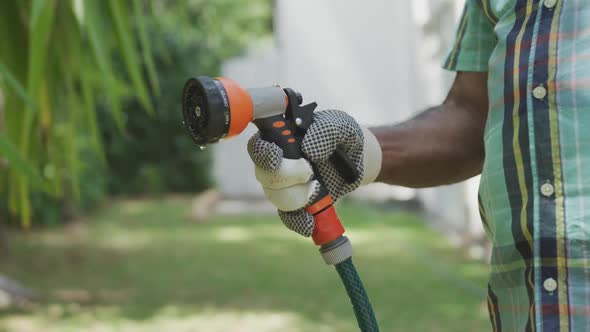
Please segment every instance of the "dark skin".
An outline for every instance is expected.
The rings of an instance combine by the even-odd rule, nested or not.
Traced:
[[[382,148],[383,158],[381,170],[375,181],[415,188],[430,187],[460,182],[481,173],[485,156],[483,136],[488,110],[487,73],[459,72],[446,99],[442,105],[426,110],[415,117],[398,125],[378,127],[370,129],[376,136]]]

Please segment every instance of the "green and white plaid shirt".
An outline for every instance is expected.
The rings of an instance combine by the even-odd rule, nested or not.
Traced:
[[[590,331],[590,0],[467,0],[454,45],[444,65],[449,71],[488,71],[489,113],[484,137],[486,156],[480,187],[480,209],[485,228],[494,246],[488,290],[488,302],[490,317],[494,331]]]

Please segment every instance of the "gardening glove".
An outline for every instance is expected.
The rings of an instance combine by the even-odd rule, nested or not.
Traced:
[[[301,147],[305,159],[283,159],[283,151],[275,144],[261,139],[259,133],[252,136],[248,143],[248,152],[255,165],[255,174],[258,181],[262,184],[265,195],[278,209],[279,215],[286,227],[306,237],[311,236],[314,228],[314,217],[304,209],[313,202],[320,190],[319,182],[312,179],[314,175],[310,162],[316,165],[322,179],[334,202],[359,186],[373,182],[379,173],[381,167],[382,151],[376,138],[368,129],[362,128],[349,114],[336,110],[327,110],[314,113],[313,121],[302,139]],[[334,152],[336,147],[340,147],[352,162],[360,177],[353,183],[346,182],[328,159]]]

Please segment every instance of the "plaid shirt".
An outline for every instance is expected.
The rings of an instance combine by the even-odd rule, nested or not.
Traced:
[[[449,71],[488,71],[489,113],[484,137],[486,156],[480,186],[480,209],[485,229],[494,245],[488,291],[489,316],[494,331],[590,331],[590,11],[590,0],[467,0],[454,45],[444,65]]]

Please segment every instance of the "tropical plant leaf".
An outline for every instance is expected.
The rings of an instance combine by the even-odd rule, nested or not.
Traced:
[[[28,184],[28,180],[21,175],[19,185],[19,209],[21,221],[21,224],[26,231],[31,227],[32,222],[32,218],[30,198],[30,192]]]
[[[47,61],[47,58],[44,53],[47,48],[48,43],[55,12],[55,2],[51,0],[46,1],[42,0],[35,0],[33,7],[37,12],[36,16],[30,22],[29,54],[28,61],[27,90],[28,94],[34,98],[39,95],[39,90]],[[28,228],[31,223],[31,210],[30,197],[29,178],[22,175],[19,178],[19,191],[20,213],[23,227]],[[25,112],[23,116],[24,117],[20,140],[20,151],[25,160],[28,159],[30,144],[32,127],[34,118],[32,112]]]
[[[55,15],[56,8],[54,0],[35,0],[33,3],[33,14],[30,23],[29,56],[27,84],[27,89],[30,96],[37,96],[41,85],[41,78],[44,74],[45,66],[47,62],[46,50],[48,49],[48,44],[52,29],[53,22]]]
[[[159,82],[152,54],[152,46],[149,39],[147,35],[147,29],[148,29],[144,15],[142,15],[142,11],[141,0],[133,0],[134,12],[136,13],[139,39],[141,45],[142,51],[143,60],[145,64],[146,69],[148,78],[153,91],[156,96],[159,96],[160,90]]]
[[[109,2],[111,11],[117,30],[117,35],[119,39],[119,45],[123,59],[126,64],[126,68],[129,75],[138,98],[144,107],[152,114],[155,112],[150,101],[149,95],[141,73],[141,67],[138,59],[137,50],[134,44],[134,39],[128,24],[130,18],[125,3],[119,0],[110,0]]]
[[[30,18],[30,26],[35,26],[39,18],[43,12],[45,5],[47,5],[47,0],[33,0]]]
[[[93,52],[98,65],[102,73],[103,77],[102,83],[106,93],[108,102],[115,121],[120,130],[123,130],[124,124],[122,109],[119,100],[119,94],[116,89],[114,73],[112,69],[112,65],[107,47],[106,33],[104,31],[102,24],[104,20],[104,15],[102,15],[102,9],[99,1],[86,1],[84,10],[86,29]]]
[[[89,72],[83,72],[80,78],[81,80],[81,87],[84,106],[83,109],[85,113],[86,123],[89,129],[91,142],[94,149],[103,165],[106,165],[106,158],[101,136],[98,127],[98,122],[95,109],[95,102],[91,87],[91,83],[89,77]]]
[[[0,80],[5,82],[7,86],[11,88],[20,99],[25,102],[28,107],[28,109],[36,113],[38,109],[34,101],[27,93],[24,87],[18,80],[9,70],[4,64],[0,62]]]
[[[47,182],[41,175],[32,165],[28,163],[13,143],[12,143],[4,136],[0,134],[0,155],[10,163],[11,169],[27,177],[35,188],[40,189],[46,192],[49,192]]]
[[[67,113],[65,126],[63,134],[64,138],[64,149],[66,152],[66,164],[67,162],[69,172],[68,177],[70,181],[73,195],[76,200],[80,200],[80,177],[79,173],[80,167],[80,155],[78,147],[78,142],[76,129],[78,126],[77,116],[84,107],[80,102],[76,91],[74,87],[74,78],[72,74],[64,68],[64,82],[67,93],[66,98]]]

